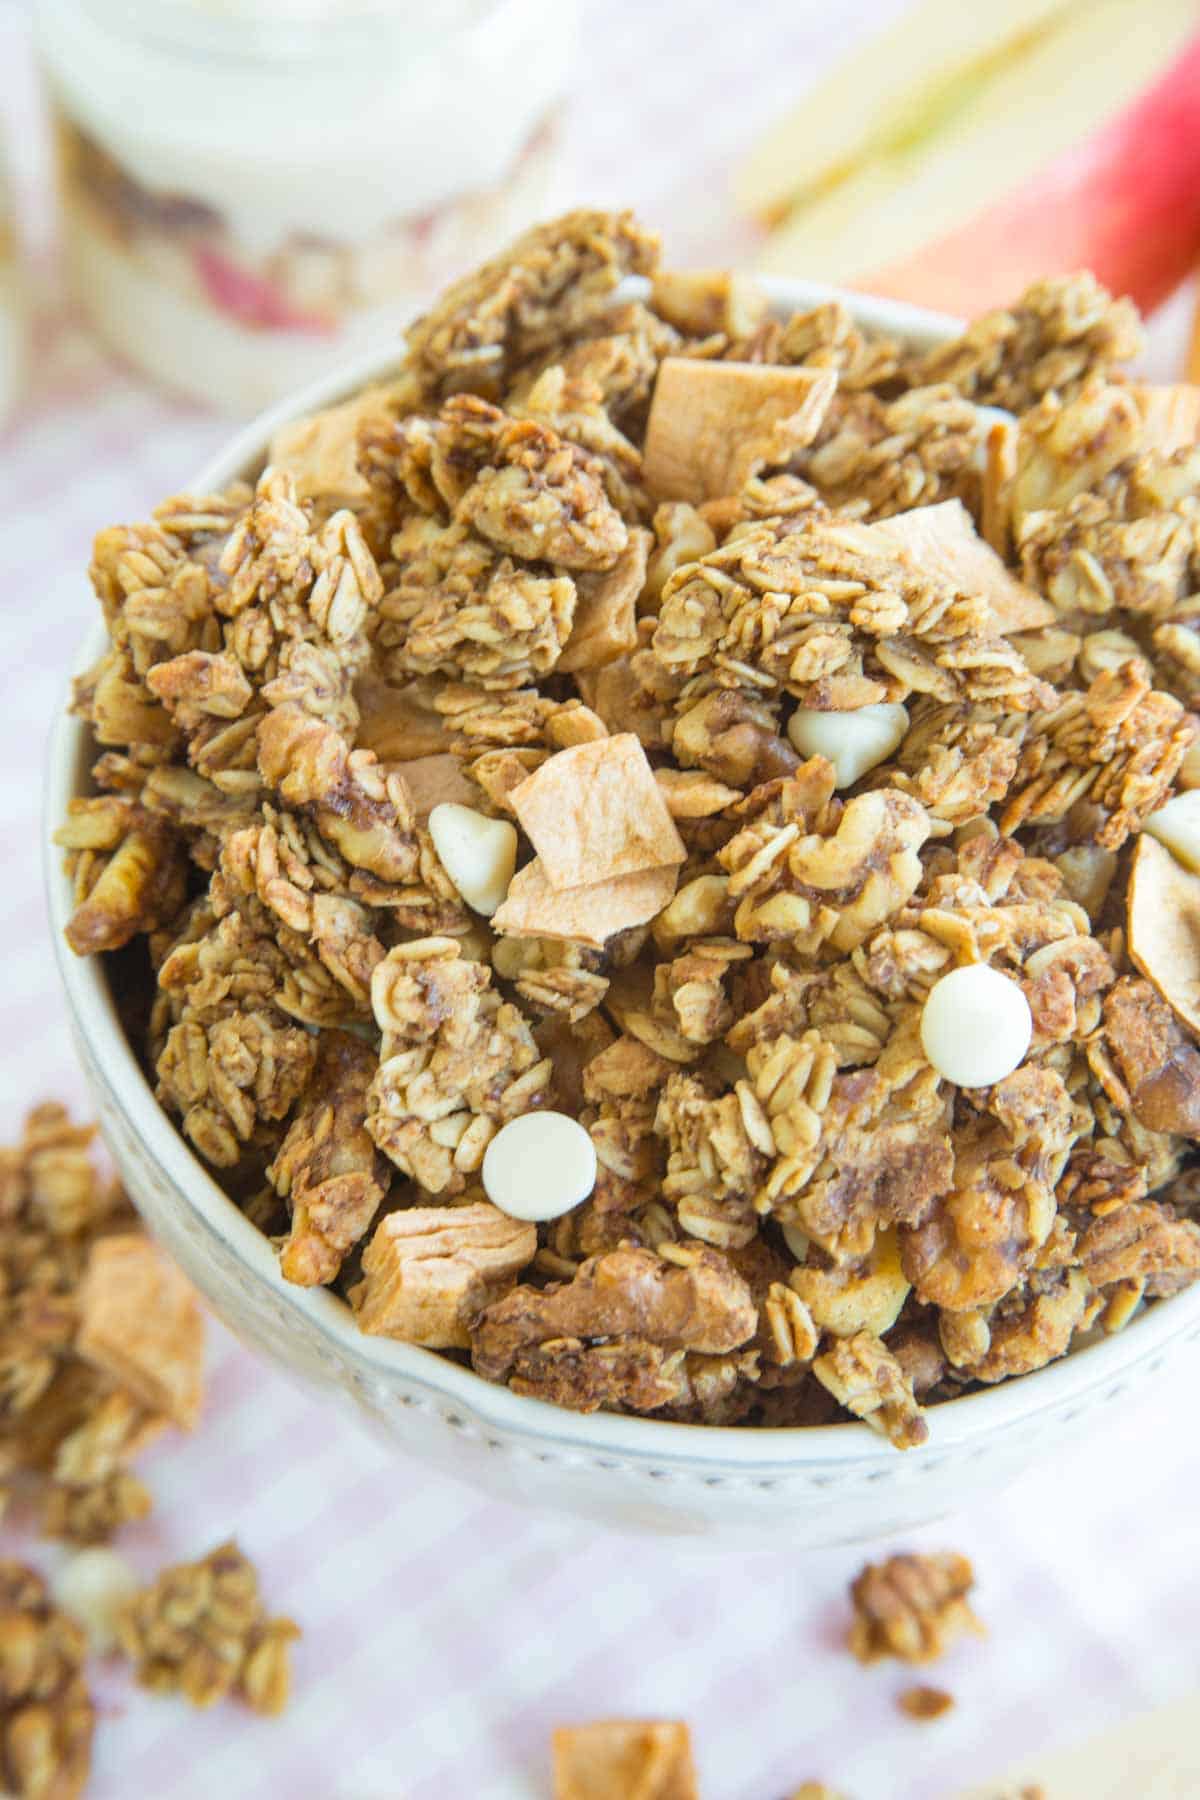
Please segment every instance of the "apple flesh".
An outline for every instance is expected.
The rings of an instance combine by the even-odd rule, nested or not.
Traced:
[[[990,43],[984,56],[958,65],[948,80],[910,96],[882,139],[876,126],[856,157],[842,154],[839,173],[821,162],[820,97],[807,108],[808,135],[795,138],[793,168],[806,166],[807,177],[783,226],[768,243],[762,268],[814,276],[967,315],[1006,303],[1037,277],[1091,267],[1106,286],[1150,311],[1191,271],[1200,255],[1200,15],[1193,0],[1095,0],[1050,14],[1005,47]],[[760,185],[760,211],[779,211],[778,186]],[[904,23],[920,33],[929,8]],[[777,152],[788,154],[786,132],[777,136]]]

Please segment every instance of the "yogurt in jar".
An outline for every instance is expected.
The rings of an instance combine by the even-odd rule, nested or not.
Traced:
[[[560,0],[442,0],[438,7],[377,0],[42,0],[38,35],[56,121],[67,264],[82,307],[110,344],[149,375],[206,402],[244,413],[259,407],[344,354],[346,346],[401,324],[447,279],[503,242],[546,208],[574,36],[574,8]]]

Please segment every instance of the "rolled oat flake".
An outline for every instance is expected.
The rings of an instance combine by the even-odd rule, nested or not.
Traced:
[[[597,1169],[595,1149],[585,1128],[567,1115],[552,1110],[525,1114],[504,1125],[487,1147],[482,1166],[483,1186],[494,1205],[513,1218],[535,1223],[561,1217],[586,1199],[595,1185]]]
[[[1032,1020],[1027,998],[1014,980],[985,964],[972,964],[953,970],[934,984],[923,1008],[920,1031],[925,1054],[940,1075],[959,1086],[971,1088],[988,1086],[1013,1073],[1027,1053],[1032,1035]]]

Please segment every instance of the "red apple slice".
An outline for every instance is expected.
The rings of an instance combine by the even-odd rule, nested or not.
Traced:
[[[1037,276],[1091,266],[1106,285],[1152,308],[1189,272],[1200,246],[1200,11],[1193,0],[1085,0],[1054,10],[1024,0],[1014,35],[1008,8],[958,8],[978,22],[983,51],[964,58],[961,29],[948,57],[938,41],[947,0],[935,0],[903,20],[901,31],[944,71],[897,102],[892,86],[882,121],[861,128],[856,149],[847,149],[846,98],[854,93],[853,118],[870,121],[884,86],[912,69],[911,48],[889,71],[885,40],[836,76],[752,163],[742,191],[760,214],[779,215],[784,168],[792,170],[788,219],[768,244],[762,267],[825,278],[968,315],[1005,302]],[[996,22],[980,15],[1002,13],[1010,33],[998,43]]]

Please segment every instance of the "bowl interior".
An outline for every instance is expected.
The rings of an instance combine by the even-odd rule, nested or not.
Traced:
[[[50,924],[68,1005],[104,1109],[115,1115],[171,1188],[193,1224],[239,1260],[247,1284],[259,1285],[306,1319],[333,1357],[383,1377],[396,1376],[441,1397],[496,1433],[533,1438],[560,1451],[621,1457],[769,1478],[812,1462],[877,1467],[899,1475],[905,1460],[861,1423],[799,1428],[704,1427],[604,1413],[583,1416],[512,1393],[433,1351],[359,1333],[348,1305],[326,1290],[298,1288],[284,1281],[270,1243],[221,1190],[160,1107],[120,1024],[103,958],[76,958],[62,937],[72,906],[70,886],[50,837],[73,796],[89,791],[90,736],[82,722],[65,714],[65,698],[51,737],[46,796],[44,855]],[[1200,1327],[1200,1284],[1162,1304],[1150,1307],[1117,1336],[1098,1341],[1031,1375],[941,1404],[930,1413],[939,1450],[980,1441],[1006,1426],[1063,1406],[1113,1382],[1127,1366],[1157,1357],[1169,1342]],[[211,492],[261,472],[269,440],[283,423],[331,404],[394,372],[402,354],[390,340],[283,402],[244,428],[187,484],[194,493]],[[924,349],[957,334],[961,323],[952,317],[808,282],[776,280],[765,283],[780,311],[842,299],[860,323]],[[80,648],[72,673],[80,673],[97,660],[108,640],[99,620]],[[645,292],[645,282],[630,282],[630,292]]]

